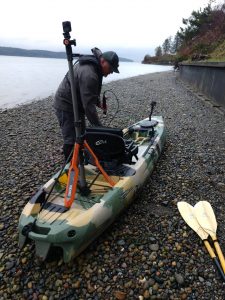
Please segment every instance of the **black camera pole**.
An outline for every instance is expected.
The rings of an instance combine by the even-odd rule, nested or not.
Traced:
[[[71,27],[71,23],[68,21],[62,22],[64,39],[63,41],[64,45],[65,45],[68,63],[69,69],[69,73],[70,83],[72,95],[73,109],[74,117],[74,121],[76,136],[76,143],[82,144],[84,138],[82,134],[85,130],[85,128],[82,129],[82,125],[84,126],[86,125],[82,124],[81,118],[79,114],[77,97],[76,92],[75,85],[75,81],[73,69],[73,58],[74,56],[72,50],[72,45],[76,47],[76,41],[75,39],[71,40],[70,33],[72,31]],[[84,162],[83,151],[79,151],[79,190],[85,194],[88,192],[87,189],[87,185],[85,175]]]
[[[70,208],[75,198],[76,194],[76,190],[79,182],[79,190],[82,196],[86,196],[90,193],[90,189],[87,185],[85,174],[84,161],[84,148],[88,151],[94,160],[96,166],[102,174],[107,182],[113,187],[116,183],[110,178],[104,170],[99,162],[97,157],[92,150],[86,141],[84,137],[85,129],[85,121],[81,117],[78,110],[78,100],[76,95],[75,82],[73,67],[73,57],[77,57],[77,54],[73,55],[72,50],[72,45],[76,45],[76,40],[70,40],[70,36],[71,26],[70,22],[66,21],[67,22],[63,22],[64,38],[63,42],[66,48],[67,57],[68,61],[70,82],[72,95],[73,108],[75,125],[76,138],[73,155],[71,163],[68,174],[68,179],[64,201],[65,207]]]

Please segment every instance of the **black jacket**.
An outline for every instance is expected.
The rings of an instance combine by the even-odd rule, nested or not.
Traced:
[[[96,110],[96,106],[99,100],[102,84],[102,74],[100,65],[98,59],[93,55],[88,55],[86,56],[82,56],[77,63],[73,66],[74,73],[77,96],[79,111],[81,114],[85,114],[90,123],[95,126],[101,126],[101,124]],[[69,75],[68,72],[59,86],[54,98],[54,108],[70,112],[73,112],[72,97],[71,89],[70,84]]]

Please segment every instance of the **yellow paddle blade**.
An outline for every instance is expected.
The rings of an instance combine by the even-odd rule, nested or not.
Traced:
[[[194,212],[194,207],[189,204],[189,203],[182,201],[181,201],[177,203],[178,209],[181,215],[185,221],[199,236],[202,240],[207,239],[207,238],[209,234],[202,229],[198,222]]]
[[[213,210],[212,207],[209,202],[205,201],[199,201],[194,207],[194,209],[197,220],[201,226],[213,239],[216,238],[217,223],[215,215]]]

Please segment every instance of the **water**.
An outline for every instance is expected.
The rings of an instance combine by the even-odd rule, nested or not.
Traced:
[[[60,82],[68,70],[68,65],[66,60],[60,59],[37,58],[29,57],[0,56],[0,108],[10,108],[22,103],[29,102],[47,97],[54,94]],[[124,78],[150,73],[167,71],[173,68],[169,66],[148,65],[132,62],[121,62],[119,68],[120,74],[115,74],[110,75],[106,78],[104,78],[103,83]]]

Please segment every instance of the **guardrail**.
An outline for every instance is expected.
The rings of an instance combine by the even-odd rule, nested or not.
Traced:
[[[213,63],[200,62],[196,63],[184,63],[180,64],[180,69],[179,76],[182,81],[186,82],[191,85],[196,89],[201,92],[217,104],[225,108],[225,63]]]

